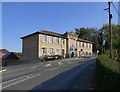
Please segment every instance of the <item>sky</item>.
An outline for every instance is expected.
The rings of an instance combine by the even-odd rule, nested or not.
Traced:
[[[20,38],[34,32],[41,30],[47,30],[60,33],[64,33],[67,31],[74,31],[75,28],[87,27],[98,28],[98,29],[102,27],[104,23],[105,24],[108,23],[108,12],[103,10],[108,7],[107,2],[75,2],[77,3],[69,2],[55,2],[35,2],[10,2],[3,2],[2,5],[2,48],[4,48],[10,51],[15,52],[21,52],[22,50],[22,41]],[[112,23],[117,24],[118,22],[118,18],[117,14],[112,5],[111,6],[111,11],[113,15],[112,22]],[[114,6],[118,7],[116,2]]]

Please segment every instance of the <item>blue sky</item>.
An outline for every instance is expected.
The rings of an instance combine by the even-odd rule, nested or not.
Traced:
[[[108,15],[107,11],[104,11],[104,8],[107,8],[107,2],[88,2],[82,3],[84,2],[71,3],[67,2],[61,3],[51,3],[53,2],[47,3],[39,2],[35,3],[31,2],[21,3],[23,2],[14,3],[10,3],[4,2],[2,5],[2,48],[8,49],[10,51],[22,51],[22,40],[19,38],[21,37],[40,30],[44,29],[56,32],[63,33],[66,31],[74,31],[75,28],[86,27],[90,27],[99,28],[103,26],[101,25],[108,23]],[[118,19],[117,14],[111,4],[111,8],[113,15],[112,23],[118,24]],[[117,4],[115,4],[116,6],[117,8]]]

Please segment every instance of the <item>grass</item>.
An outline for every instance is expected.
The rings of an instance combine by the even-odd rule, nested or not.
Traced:
[[[104,90],[112,90],[116,91],[120,90],[120,86],[119,88],[120,84],[120,63],[117,62],[109,58],[107,55],[103,54],[104,55],[100,55],[97,59],[96,65],[97,67],[96,66],[97,78],[97,83],[96,87],[97,85],[97,90],[103,91]]]

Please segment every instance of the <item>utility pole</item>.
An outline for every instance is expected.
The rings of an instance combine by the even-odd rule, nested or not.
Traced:
[[[110,40],[109,38],[110,42],[110,58],[112,58],[112,31],[111,22],[112,16],[110,7],[111,3],[112,2],[108,2],[108,6],[109,18],[109,34]]]

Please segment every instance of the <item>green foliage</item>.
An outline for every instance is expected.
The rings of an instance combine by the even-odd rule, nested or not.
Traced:
[[[97,86],[97,90],[101,90],[99,91],[106,90],[111,90],[116,91],[120,90],[120,86],[119,88],[120,82],[120,63],[117,62],[109,58],[107,55],[103,54],[104,55],[100,55],[97,59],[96,66],[97,80],[97,84],[96,82]]]
[[[12,52],[19,58],[23,57],[22,56],[22,53],[20,52]]]
[[[101,28],[99,30],[95,28],[83,28],[85,27],[81,28],[77,28],[75,29],[75,33],[73,34],[77,34],[79,38],[85,39],[90,41],[93,42],[93,51],[95,54],[98,49],[101,53],[102,45],[102,40],[103,34],[101,33],[103,29],[105,31],[104,36],[106,40],[105,47],[105,49],[109,49],[109,27],[107,23],[106,25],[105,25]],[[113,49],[114,49],[120,50],[120,25],[112,24],[112,28],[113,38]]]
[[[100,31],[95,28],[76,28],[75,30],[75,34],[77,34],[79,38],[85,39],[90,41],[93,42],[93,51],[95,54],[97,50],[101,49],[101,35]]]
[[[120,60],[118,60],[120,52],[119,54],[118,50],[114,49],[113,52],[113,60],[115,60],[119,62],[120,62]],[[104,54],[110,55],[108,54],[110,54],[110,50],[105,50]]]
[[[113,48],[116,49],[120,49],[120,37],[114,37],[113,42]]]
[[[116,49],[120,49],[120,25],[112,24],[112,29],[113,43],[113,48]],[[106,49],[109,49],[109,32],[108,28],[109,30],[109,25],[105,24],[107,25],[105,25],[100,29],[105,30],[105,35],[107,39],[106,45]]]

